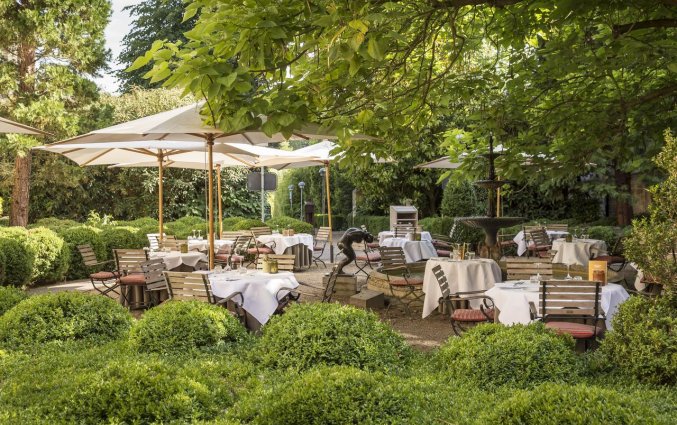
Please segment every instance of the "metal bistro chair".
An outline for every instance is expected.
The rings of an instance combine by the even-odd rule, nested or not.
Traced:
[[[121,301],[130,309],[146,307],[143,301],[143,296],[145,284],[145,278],[140,264],[148,260],[147,252],[142,249],[115,249],[114,253],[118,269],[120,273],[119,284],[121,288]]]
[[[569,231],[569,225],[564,223],[551,223],[545,225],[546,230],[554,231],[567,232]]]
[[[217,298],[212,294],[211,287],[207,274],[203,273],[187,272],[175,272],[165,271],[164,274],[171,300],[188,301],[199,301],[226,307],[228,302],[231,300],[235,308],[234,314],[243,322],[245,315],[242,305],[244,301],[244,295],[240,292],[235,292],[226,298]],[[234,299],[239,298],[239,302]]]
[[[480,323],[490,322],[494,322],[495,312],[493,300],[489,296],[484,295],[485,291],[472,291],[451,293],[446,275],[439,264],[433,267],[432,271],[440,287],[442,295],[439,302],[445,306],[450,315],[450,320],[454,333],[459,336],[471,327]],[[467,304],[472,300],[481,300],[483,301],[479,309],[467,308],[455,308],[458,306]]]
[[[352,244],[353,249],[356,255],[354,263],[358,270],[356,273],[364,273],[368,278],[369,274],[365,269],[368,267],[371,269],[373,269],[372,263],[378,263],[381,259],[381,255],[379,251],[375,251],[368,247],[366,243],[362,242],[358,243],[357,242]],[[360,254],[357,252],[363,252]],[[361,262],[362,264],[358,263]]]
[[[314,285],[299,281],[300,286],[293,290],[290,296],[291,300],[298,301],[301,296],[318,297],[318,293],[322,293],[322,303],[330,303],[335,292],[335,287],[338,276],[338,265],[334,265],[328,277],[326,286],[322,286]],[[304,291],[306,287],[315,290],[312,292]]]
[[[319,227],[314,239],[315,243],[313,250],[314,255],[313,260],[314,264],[319,267],[318,263],[322,263],[326,269],[326,264],[321,258],[329,241],[330,236],[331,232],[331,228],[327,227]]]
[[[112,292],[119,296],[121,294],[116,290],[119,288],[118,279],[120,275],[117,270],[111,271],[107,271],[101,270],[105,265],[114,263],[114,260],[102,261],[98,261],[95,253],[92,247],[88,244],[78,245],[77,248],[81,256],[86,269],[95,272],[88,274],[94,289],[104,296]],[[105,289],[102,289],[96,286],[96,283],[103,285]]]
[[[607,269],[617,274],[617,278],[608,281],[615,283],[620,283],[629,290],[634,291],[636,288],[631,287],[623,271],[629,263],[623,254],[624,250],[623,241],[624,243],[624,237],[620,236],[615,243],[608,255],[595,257],[595,260],[607,262]]]
[[[379,249],[377,248],[381,245],[380,244],[378,240],[375,240],[372,242],[367,243],[367,246],[372,249]],[[363,225],[360,225],[361,230],[367,233],[369,233],[367,228],[366,225],[362,224]]]
[[[601,282],[576,280],[551,280],[541,282],[539,298],[540,304],[538,309],[530,302],[530,308],[533,317],[544,322],[546,326],[561,334],[567,334],[578,340],[584,340],[586,350],[589,342],[603,333],[604,329],[599,326],[599,321],[605,318],[600,309],[601,287]]]
[[[552,244],[548,235],[545,229],[541,228],[540,229],[530,232],[531,242],[528,246],[528,249],[530,253],[536,256],[543,258],[549,257],[552,248]]]
[[[168,294],[168,286],[163,273],[168,270],[162,258],[154,258],[140,264],[141,269],[144,275],[145,283],[145,292],[148,300],[146,305],[150,308],[159,305],[163,300],[163,295]]]
[[[247,253],[254,256],[248,265],[251,264],[257,265],[260,255],[274,254],[275,243],[273,241],[269,244],[260,243],[257,239],[261,236],[270,235],[272,234],[270,227],[264,226],[260,227],[252,227],[250,231],[252,238],[251,246],[248,248]]]
[[[241,235],[236,237],[232,245],[221,247],[215,256],[215,263],[223,265],[227,265],[231,267],[235,264],[243,266],[245,260],[244,253],[247,253],[253,237],[249,235]]]
[[[223,240],[234,240],[239,236],[245,235],[244,234],[244,232],[240,231],[222,231],[220,235],[220,239]]]
[[[406,261],[404,253],[401,247],[380,247],[381,267],[381,273],[386,275],[387,280],[393,300],[402,306],[409,317],[411,317],[411,304],[415,302],[422,302],[424,295],[421,290],[423,285],[423,279],[412,277]],[[407,291],[401,296],[395,295],[395,290],[402,291]],[[388,312],[393,303],[391,302],[388,306],[386,313]]]

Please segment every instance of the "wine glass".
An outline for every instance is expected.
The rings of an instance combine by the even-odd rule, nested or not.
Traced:
[[[569,259],[566,264],[567,266],[567,275],[565,279],[568,280],[572,280],[573,278],[570,274],[570,268],[572,264],[572,263]]]
[[[197,231],[198,235],[198,240],[202,240],[201,231],[202,230],[199,230]]]
[[[542,263],[538,262],[534,264],[535,265],[537,269],[537,273],[536,278],[539,282],[541,281],[540,268],[540,267]]]
[[[194,228],[192,231],[192,239],[196,239],[196,231]]]

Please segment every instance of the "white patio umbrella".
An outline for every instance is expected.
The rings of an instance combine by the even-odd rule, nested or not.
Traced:
[[[33,135],[45,135],[50,134],[43,131],[20,123],[4,118],[0,117],[0,133],[30,134]]]
[[[50,145],[79,143],[96,145],[102,143],[121,143],[120,148],[125,148],[124,144],[133,141],[164,141],[169,140],[202,143],[206,148],[209,167],[208,183],[209,237],[210,252],[209,267],[213,267],[214,226],[213,195],[213,155],[215,144],[220,145],[232,143],[243,143],[253,145],[257,145],[283,141],[287,139],[280,132],[268,137],[260,126],[226,134],[221,129],[211,126],[206,126],[200,113],[206,102],[199,103],[178,108],[95,131]],[[290,138],[301,140],[338,137],[331,134],[321,134],[326,131],[320,126],[310,124],[292,133]],[[267,117],[259,117],[262,125]],[[353,138],[366,138],[358,135]]]
[[[457,169],[462,163],[452,162],[451,161],[449,156],[444,156],[439,158],[432,161],[416,165],[414,168],[425,169]]]

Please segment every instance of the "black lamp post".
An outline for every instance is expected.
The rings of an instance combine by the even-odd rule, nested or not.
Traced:
[[[293,215],[293,195],[294,185],[292,184],[291,183],[288,187],[289,194],[290,208],[290,215]]]
[[[304,209],[303,193],[305,185],[305,182],[301,181],[298,184],[299,189],[300,187],[300,207],[301,205],[300,212],[300,220],[303,221]]]

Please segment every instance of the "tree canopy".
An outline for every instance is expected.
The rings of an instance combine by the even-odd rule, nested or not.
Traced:
[[[229,132],[252,126],[262,113],[270,117],[263,127],[269,132],[280,130],[288,133],[303,121],[315,121],[332,128],[366,132],[387,141],[377,145],[343,138],[342,144],[353,152],[352,165],[368,161],[359,154],[374,150],[396,156],[413,148],[420,133],[432,128],[445,138],[452,155],[486,146],[486,139],[492,134],[507,150],[500,164],[504,177],[533,181],[544,185],[561,185],[584,176],[602,192],[620,196],[627,190],[632,174],[654,169],[649,159],[662,147],[661,131],[676,124],[675,103],[677,96],[677,6],[675,1],[625,0],[559,1],[549,0],[329,1],[283,0],[275,2],[195,0],[186,5],[185,19],[196,19],[195,27],[186,33],[187,42],[156,42],[146,54],[136,60],[130,69],[138,69],[152,62],[149,80],[179,87],[209,101],[210,119]],[[464,175],[485,173],[477,162],[467,161]],[[618,218],[627,222],[627,210]]]

